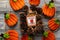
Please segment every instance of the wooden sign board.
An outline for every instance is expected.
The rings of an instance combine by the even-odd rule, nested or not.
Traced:
[[[26,18],[27,20],[27,25],[30,26],[36,26],[36,15],[32,13],[30,14],[28,14]]]

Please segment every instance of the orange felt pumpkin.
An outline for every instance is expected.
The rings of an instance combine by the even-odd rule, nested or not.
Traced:
[[[18,19],[16,15],[12,13],[9,14],[9,13],[5,15],[5,21],[8,26],[11,27],[15,25],[16,25],[16,24],[18,21]]]
[[[10,0],[10,5],[14,11],[16,11],[23,8],[25,5],[25,4],[24,0]]]
[[[45,4],[42,8],[42,10],[44,15],[49,17],[53,17],[55,13],[55,9],[54,4],[53,2],[48,3],[50,4]]]
[[[50,29],[54,31],[55,30],[59,27],[60,21],[57,19],[53,18],[54,19],[50,19],[48,22],[48,26]]]
[[[49,31],[45,32],[45,33],[48,33],[46,37],[46,35],[46,34],[45,35],[45,36],[42,37],[42,40],[56,40],[55,37],[54,33],[50,31]]]
[[[14,30],[8,30],[7,33],[9,34],[9,38],[4,39],[6,40],[18,40],[18,33]]]
[[[30,5],[38,6],[40,4],[40,0],[29,0]]]

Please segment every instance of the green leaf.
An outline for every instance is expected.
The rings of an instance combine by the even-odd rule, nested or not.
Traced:
[[[58,24],[60,24],[60,20],[59,19],[55,19],[55,23]]]
[[[51,2],[50,0],[49,4],[49,8],[55,7],[54,6],[54,2]]]
[[[2,36],[5,38],[9,38],[10,37],[9,34],[6,33]]]
[[[54,7],[54,3],[50,3],[50,6],[53,7]]]
[[[7,13],[5,16],[6,19],[9,19],[10,17],[11,16]]]
[[[43,33],[44,37],[48,37],[48,32],[44,31],[46,32]]]

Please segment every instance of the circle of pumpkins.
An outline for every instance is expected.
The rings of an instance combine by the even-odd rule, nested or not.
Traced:
[[[42,13],[43,15],[48,17],[51,18],[50,20],[48,21],[48,26],[50,30],[48,30],[43,32],[42,40],[56,40],[55,37],[54,33],[52,31],[54,31],[57,30],[60,24],[60,20],[55,18],[53,18],[53,16],[55,15],[55,6],[54,6],[54,1],[53,0],[50,1],[49,4],[45,3],[42,8]],[[25,6],[25,3],[24,0],[10,0],[10,5],[14,11],[18,11],[18,10],[21,10]],[[6,19],[8,19],[8,20],[6,20],[6,23],[8,24],[8,26],[12,26],[16,24],[18,20],[17,20],[17,18],[15,14],[6,14]],[[31,6],[34,5],[34,6],[38,6],[40,4],[40,0],[29,0],[29,2]],[[33,38],[26,34],[26,35],[24,35],[22,36],[21,40],[29,40],[30,39],[30,40],[34,40],[32,39]],[[9,16],[11,16],[11,18]],[[15,38],[14,40],[16,40]],[[49,31],[52,30],[52,31]],[[52,18],[51,18],[52,17]],[[10,18],[10,19],[9,19]],[[10,21],[11,20],[11,21]],[[13,20],[13,21],[12,20]],[[11,22],[12,21],[12,22]],[[13,37],[12,37],[13,38]]]

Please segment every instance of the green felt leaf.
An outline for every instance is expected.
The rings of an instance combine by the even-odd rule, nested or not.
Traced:
[[[7,13],[5,16],[6,19],[9,19],[10,17],[11,16]]]
[[[49,4],[49,8],[55,7],[54,6],[54,2],[51,2],[50,0]]]
[[[60,25],[60,20],[59,19],[55,19],[55,23]]]
[[[6,33],[2,36],[5,38],[9,38],[10,37],[9,34]]]
[[[43,33],[44,37],[48,37],[48,32],[44,31],[46,32]]]
[[[54,7],[54,3],[50,3],[50,6],[53,7]]]

